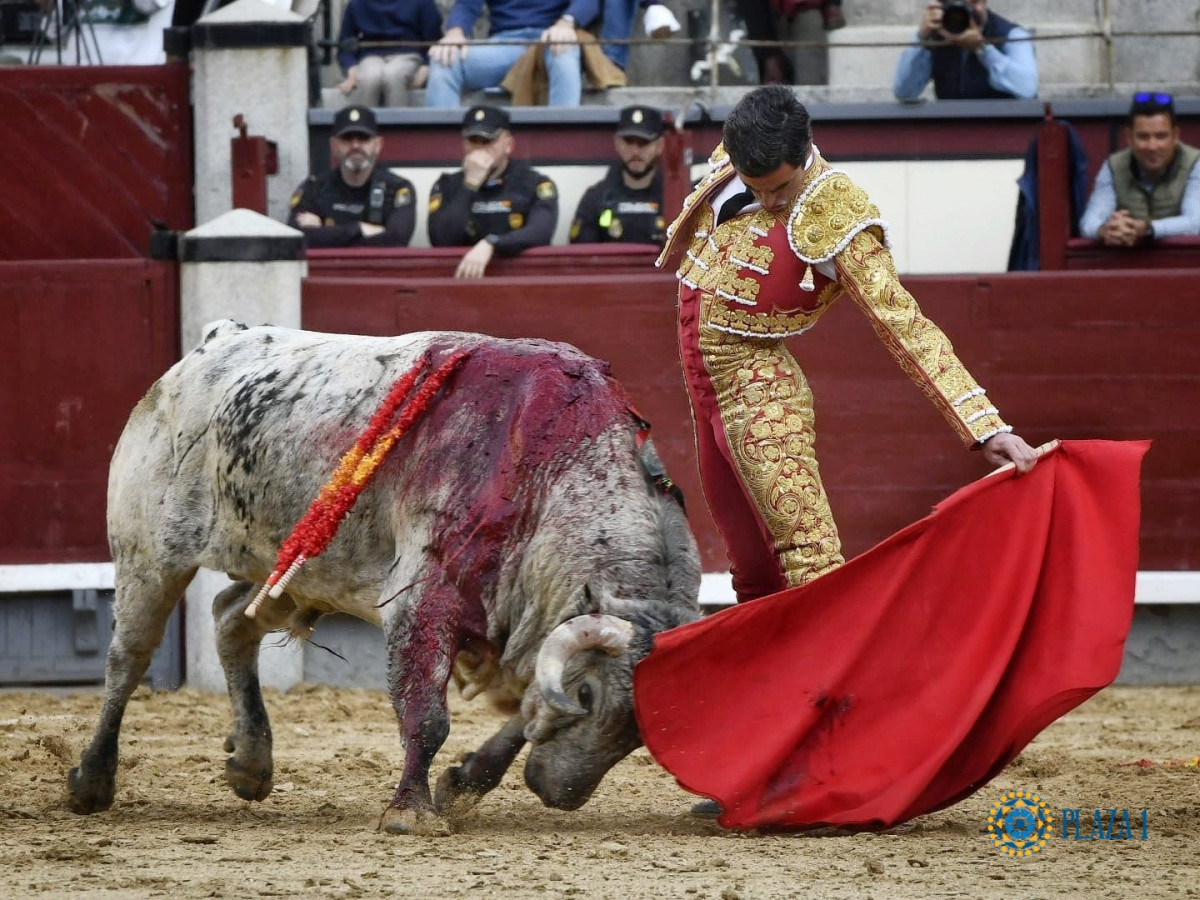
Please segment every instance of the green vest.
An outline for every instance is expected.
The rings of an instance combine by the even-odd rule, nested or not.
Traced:
[[[1138,181],[1135,175],[1131,150],[1126,149],[1109,156],[1108,163],[1112,174],[1118,209],[1126,209],[1134,219],[1151,221],[1180,215],[1182,199],[1189,175],[1200,157],[1200,150],[1181,142],[1177,146],[1175,157],[1169,167],[1151,191],[1147,192]]]

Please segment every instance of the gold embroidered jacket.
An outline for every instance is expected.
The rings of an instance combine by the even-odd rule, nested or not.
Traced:
[[[685,201],[683,210],[667,230],[667,241],[657,263],[660,267],[679,256],[680,291],[698,291],[705,299],[698,324],[702,340],[705,331],[758,339],[780,339],[802,333],[812,327],[839,296],[848,295],[867,315],[877,335],[905,371],[938,408],[966,445],[976,444],[1001,431],[1011,431],[985,393],[955,355],[947,336],[922,314],[914,298],[900,283],[888,248],[887,227],[866,192],[814,152],[814,160],[792,205],[781,212],[758,210],[740,214],[715,227],[712,201],[736,175],[721,144],[710,158],[711,169]],[[831,279],[815,269],[820,264],[832,264],[836,278]]]

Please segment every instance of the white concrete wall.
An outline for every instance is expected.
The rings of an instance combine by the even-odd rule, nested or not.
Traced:
[[[193,103],[194,109],[196,220],[204,223],[232,209],[230,140],[237,134],[232,118],[239,113],[245,117],[249,134],[260,135],[278,143],[278,175],[268,179],[268,213],[274,219],[284,219],[291,192],[309,173],[307,52],[305,47],[201,49],[194,51]],[[262,0],[240,0],[201,19],[202,23],[235,25],[256,22],[299,23],[300,17]]]
[[[868,191],[892,227],[893,254],[900,272],[924,274],[1005,271],[1014,227],[1017,196],[1016,180],[1023,170],[1023,160],[1005,160],[835,163]],[[554,180],[560,192],[560,214],[553,243],[566,244],[573,214],[586,188],[604,175],[605,166],[540,166],[536,168]],[[413,182],[418,197],[417,226],[411,246],[429,247],[427,228],[429,191],[444,167],[395,167],[391,170]]]

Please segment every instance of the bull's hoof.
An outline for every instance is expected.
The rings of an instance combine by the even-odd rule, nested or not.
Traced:
[[[238,761],[237,757],[231,757],[226,761],[225,772],[226,780],[237,796],[247,801],[262,801],[269,795],[273,787],[271,766],[263,767],[245,766]]]
[[[435,789],[434,804],[438,813],[448,818],[453,819],[464,815],[474,808],[485,794],[472,790],[470,785],[464,783],[462,776],[463,768],[459,766],[453,766],[446,769],[439,778]]]
[[[432,810],[425,809],[388,807],[385,811],[380,823],[380,830],[392,834],[420,835],[425,836],[445,836],[450,834],[448,822]]]
[[[68,808],[73,812],[84,815],[106,810],[111,806],[115,792],[115,778],[87,778],[79,767],[72,767],[68,777]]]

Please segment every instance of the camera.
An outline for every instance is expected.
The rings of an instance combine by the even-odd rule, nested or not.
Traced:
[[[957,35],[961,34],[970,28],[974,20],[974,13],[969,3],[964,0],[942,0],[943,14],[941,27],[948,34]]]

